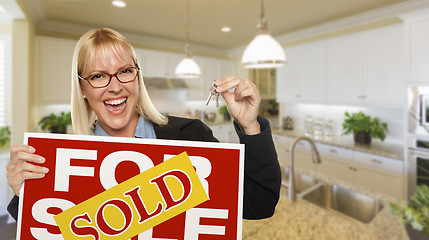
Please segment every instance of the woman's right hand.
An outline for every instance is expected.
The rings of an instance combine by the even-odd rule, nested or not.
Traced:
[[[32,147],[27,145],[13,145],[10,150],[10,162],[6,165],[8,183],[13,190],[15,195],[19,196],[20,190],[24,181],[28,179],[38,179],[43,178],[49,169],[44,167],[39,166],[32,164],[35,163],[40,164],[45,162],[44,158],[36,154],[34,154],[36,150]]]

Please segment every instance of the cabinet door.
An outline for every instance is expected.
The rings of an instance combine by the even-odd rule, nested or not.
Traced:
[[[364,100],[369,102],[384,103],[388,103],[392,104],[405,102],[405,93],[403,65],[402,63],[404,46],[403,43],[403,30],[402,26],[398,26],[390,27],[379,30],[369,32],[364,35],[364,81]]]
[[[311,151],[311,148],[309,143],[305,141],[301,141],[296,144],[294,151],[294,164],[299,168],[301,168],[307,170],[316,171],[316,164],[313,163],[313,159]]]
[[[352,168],[350,166],[353,160],[353,151],[345,149],[323,144],[317,144],[317,148],[321,157],[321,163],[317,167],[317,171],[327,176],[335,178],[349,183],[353,183],[353,172],[351,172]]]
[[[326,100],[327,87],[326,76],[326,45],[325,41],[321,41],[308,44],[302,46],[301,51],[301,58],[299,72],[299,94],[302,100],[307,102],[317,102]]]
[[[402,199],[404,198],[404,183],[403,185],[404,177],[401,175],[395,174],[391,172],[379,171],[372,168],[368,168],[363,165],[356,165],[355,178],[355,184],[361,187],[367,188],[374,191],[386,194],[390,196],[395,197]]]
[[[147,77],[165,77],[168,71],[166,63],[167,62],[166,57],[162,52],[150,50],[142,50],[143,58],[144,58],[146,62],[146,66],[142,66],[147,69],[145,69],[144,73],[145,72]]]
[[[300,75],[299,77],[300,69],[300,62],[301,60],[300,49],[297,45],[293,47],[285,48],[285,52],[287,57],[287,64],[281,68],[277,68],[277,76],[276,83],[277,87],[276,90],[277,102],[284,102],[300,100],[301,96],[299,87]]]
[[[273,141],[275,145],[276,151],[278,156],[278,160],[280,164],[281,167],[284,168],[289,166],[289,161],[290,154],[289,150],[291,141],[291,138],[279,135],[273,134]]]
[[[165,60],[167,61],[166,65],[167,65],[166,77],[172,78],[176,78],[175,74],[175,70],[177,66],[180,62],[185,56],[184,54],[178,54],[168,53]]]
[[[361,36],[356,34],[341,37],[328,41],[327,58],[328,100],[336,103],[353,102],[362,97],[362,82],[363,77],[362,60],[363,62]]]
[[[43,104],[70,104],[70,98],[71,86],[70,81],[71,62],[76,41],[56,38],[38,37],[36,40],[36,51],[35,56],[37,89],[36,96]]]
[[[429,44],[428,46],[429,38],[429,19],[426,14],[426,17],[421,17],[411,21],[408,23],[407,32],[406,32],[408,39],[409,43],[407,44],[409,53],[410,74],[411,80],[418,81],[429,81]]]
[[[235,75],[236,73],[236,66],[234,62],[229,60],[220,60],[221,68],[220,78],[221,77],[225,77],[231,75]]]
[[[187,100],[207,100],[204,98],[207,98],[208,94],[208,87],[206,90],[205,85],[206,72],[204,66],[204,59],[200,57],[193,57],[196,62],[200,68],[201,74],[199,78],[185,79],[186,84],[188,88],[186,92],[187,96]]]

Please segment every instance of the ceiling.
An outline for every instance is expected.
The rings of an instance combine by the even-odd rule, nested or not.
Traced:
[[[73,31],[77,34],[81,34],[90,28],[109,27],[122,32],[159,39],[186,42],[186,0],[124,0],[128,6],[124,8],[113,7],[110,0],[21,0],[25,5],[39,30],[61,31]],[[223,49],[231,49],[243,46],[249,43],[256,33],[256,25],[259,19],[261,4],[259,0],[190,0],[190,30],[191,46],[195,44]],[[270,32],[274,37],[373,10],[414,0],[265,0],[265,12]],[[233,30],[228,33],[224,33],[219,30],[224,26],[228,26]]]

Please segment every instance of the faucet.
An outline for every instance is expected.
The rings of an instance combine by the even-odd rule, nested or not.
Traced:
[[[295,146],[299,141],[304,140],[308,141],[309,142],[312,149],[312,154],[313,164],[317,164],[321,163],[321,159],[318,151],[314,142],[311,138],[303,136],[294,139],[291,144],[290,149],[290,156],[289,177],[288,199],[291,201],[295,201],[296,199],[296,193],[294,175],[294,150]]]

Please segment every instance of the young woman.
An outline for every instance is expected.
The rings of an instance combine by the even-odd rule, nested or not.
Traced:
[[[133,48],[126,38],[114,30],[104,28],[89,31],[82,36],[75,47],[72,69],[72,120],[74,133],[79,134],[160,139],[190,140],[197,141],[217,141],[209,127],[197,119],[189,119],[162,115],[155,108],[146,91],[139,63]],[[272,216],[279,198],[279,194],[281,183],[281,175],[268,121],[257,115],[261,99],[255,85],[248,80],[242,79],[235,76],[227,76],[216,81],[216,91],[222,95],[234,120],[234,125],[241,142],[245,144],[244,196],[243,217],[249,219],[258,219]],[[16,195],[9,204],[8,211],[16,220],[18,211],[19,192],[25,180],[43,178],[47,172],[46,168],[38,166],[31,163],[43,163],[46,159],[35,154],[35,149],[26,145],[11,146],[10,155],[10,161],[6,167],[8,182]],[[236,89],[232,92],[227,90]]]

